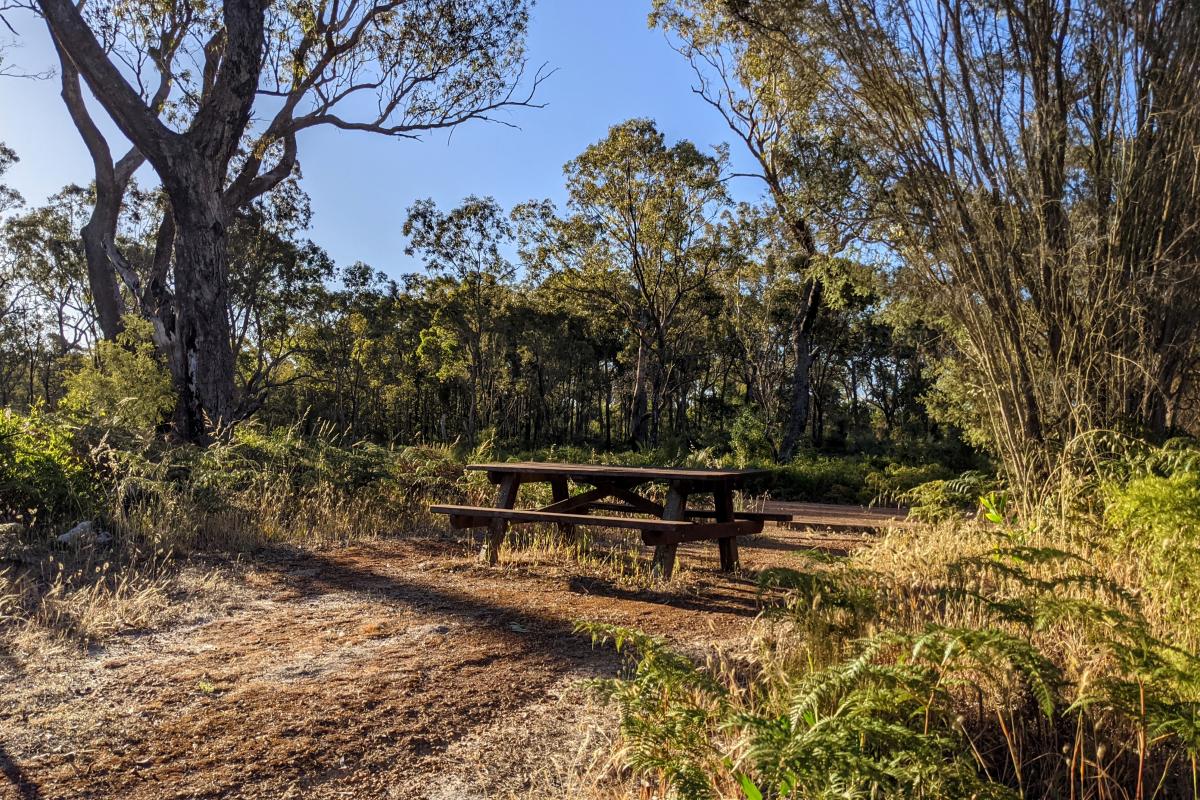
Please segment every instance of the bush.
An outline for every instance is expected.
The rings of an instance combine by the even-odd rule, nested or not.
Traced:
[[[772,615],[777,621],[749,655],[697,662],[652,637],[606,624],[584,623],[578,627],[598,642],[611,641],[634,656],[627,677],[594,683],[619,708],[625,763],[661,798],[900,798],[1133,797],[1143,785],[1156,786],[1160,797],[1192,796],[1198,787],[1192,766],[1200,749],[1199,657],[1151,634],[1133,596],[1100,573],[1081,554],[1044,546],[1013,545],[1007,538],[1002,545],[945,562],[933,584],[916,586],[899,576],[844,567],[812,572],[775,570],[763,576],[763,589],[783,592]],[[1067,637],[1080,643],[1075,652],[1063,649]]]
[[[886,465],[882,471],[873,471],[867,474],[865,479],[866,487],[874,493],[874,501],[880,504],[897,504],[904,501],[905,495],[918,486],[936,480],[945,480],[953,476],[953,471],[939,463],[934,462],[915,466],[895,463]]]
[[[293,429],[268,430],[250,423],[237,427],[229,441],[201,449],[184,445],[149,453],[118,452],[112,516],[129,534],[180,550],[199,548],[246,549],[277,541],[323,544],[419,527],[430,519],[425,507],[431,500],[470,496],[475,490],[449,447],[389,448],[366,442],[343,443],[326,431],[308,437]]]
[[[26,417],[4,410],[0,414],[0,520],[21,522],[28,525],[53,524],[91,515],[100,494],[100,488],[94,475],[74,448],[72,432],[49,417],[35,411]]]
[[[95,344],[95,361],[67,376],[62,409],[82,423],[99,427],[139,431],[152,430],[167,417],[173,407],[175,398],[171,377],[159,360],[150,336],[150,322],[130,314],[124,319],[125,329],[114,341],[101,340]]]
[[[1133,556],[1142,572],[1142,583],[1148,596],[1171,617],[1182,623],[1181,628],[1191,632],[1189,639],[1192,643],[1200,642],[1200,460],[1198,452],[1177,446],[1169,449],[1173,456],[1160,452],[1158,458],[1137,461],[1130,476],[1122,480],[1111,480],[1104,485],[1105,517],[1118,536],[1113,543],[1120,550]]]
[[[878,464],[873,459],[858,457],[813,456],[771,469],[769,489],[773,497],[783,500],[837,503],[854,503],[869,504],[873,498],[866,480],[867,476]]]
[[[730,442],[735,462],[739,467],[772,458],[773,452],[766,434],[766,427],[762,420],[749,409],[744,409],[736,419],[730,431]]]
[[[982,498],[991,497],[993,502],[1003,505],[1003,495],[998,495],[1000,482],[983,472],[970,471],[952,479],[937,479],[916,485],[898,495],[899,501],[908,505],[912,519],[927,522],[939,522],[962,516],[978,508]]]

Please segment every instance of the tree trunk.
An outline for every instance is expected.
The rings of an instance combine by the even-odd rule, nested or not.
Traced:
[[[638,355],[630,417],[630,435],[631,445],[636,449],[641,449],[648,443],[649,437],[648,423],[649,419],[647,390],[646,386],[647,356],[645,343],[639,338]]]
[[[99,189],[96,206],[89,221],[80,231],[88,271],[89,285],[101,333],[106,340],[114,340],[123,330],[122,316],[124,312],[124,304],[116,278],[117,272],[112,259],[116,257],[115,237],[110,233],[116,229],[116,209],[102,208]]]
[[[810,370],[811,364],[811,329],[816,319],[821,300],[821,283],[810,278],[801,308],[792,320],[791,345],[794,363],[788,416],[779,451],[780,460],[786,463],[794,458],[804,432],[809,411],[811,390]]]
[[[234,361],[228,315],[229,302],[226,275],[227,246],[226,213],[219,200],[219,191],[203,192],[204,185],[213,185],[216,179],[197,172],[193,185],[197,189],[186,203],[175,202],[176,311],[174,345],[176,352],[176,385],[179,395],[176,418],[180,434],[192,442],[205,443],[210,442],[213,434],[235,419]]]
[[[792,346],[794,362],[791,396],[787,420],[780,448],[780,461],[789,462],[794,458],[805,429],[809,412],[811,388],[810,373],[811,358],[809,337],[807,331],[797,328],[793,331]]]

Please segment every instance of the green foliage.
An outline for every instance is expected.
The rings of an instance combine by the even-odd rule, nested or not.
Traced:
[[[1196,632],[1188,638],[1193,644],[1200,640],[1200,479],[1200,448],[1187,441],[1174,441],[1160,448],[1138,449],[1110,470],[1111,476],[1102,488],[1106,520],[1117,532],[1116,548],[1131,553],[1145,574],[1143,581],[1146,591],[1173,614],[1190,623],[1187,628]]]
[[[779,622],[753,659],[697,661],[646,635],[595,622],[578,626],[597,642],[611,641],[633,655],[633,670],[624,677],[596,684],[620,709],[628,766],[674,797],[823,798],[932,798],[1090,795],[1097,782],[1114,796],[1141,780],[1157,782],[1167,797],[1195,787],[1188,765],[1200,749],[1200,657],[1153,635],[1134,595],[1099,572],[1077,552],[1046,546],[1015,545],[1005,542],[983,553],[952,560],[935,584],[918,589],[861,569],[771,570],[760,577],[763,592],[778,599],[773,615]],[[1085,760],[1093,747],[1102,755],[1111,739],[1128,741],[1133,730],[1138,748],[1111,748],[1115,754],[1100,766]],[[1059,643],[1066,632],[1081,639],[1087,665],[1064,657]],[[938,621],[912,612],[925,596],[936,603]]]
[[[62,410],[80,422],[101,427],[141,431],[152,430],[168,416],[174,404],[174,392],[170,374],[162,364],[151,338],[151,324],[139,317],[129,315],[124,320],[125,329],[114,342],[105,340],[97,341],[93,360],[66,377],[66,393],[62,401]]]
[[[876,466],[872,458],[825,456],[817,455],[801,458],[788,464],[773,468],[770,481],[772,495],[778,499],[838,503],[870,503],[873,498],[867,483],[867,477]]]
[[[760,418],[749,409],[744,409],[738,416],[730,431],[730,443],[735,463],[742,467],[769,459],[773,456],[771,444],[767,436],[766,426]]]
[[[917,465],[912,465],[895,463],[886,465],[883,470],[871,471],[865,478],[866,487],[875,493],[876,502],[883,504],[891,504],[898,503],[905,499],[905,495],[919,485],[936,480],[944,480],[953,474],[947,467],[935,462]]]
[[[100,493],[95,477],[74,447],[72,431],[37,411],[25,417],[6,410],[0,410],[0,520],[20,521],[30,525],[51,524],[77,519],[90,513]]]
[[[910,506],[910,515],[915,519],[927,522],[936,522],[955,518],[978,507],[981,498],[990,495],[996,491],[999,485],[995,478],[978,471],[968,471],[957,477],[931,480],[913,485],[897,494],[898,500]]]

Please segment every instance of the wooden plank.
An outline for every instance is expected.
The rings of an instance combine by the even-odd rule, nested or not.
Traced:
[[[633,529],[647,531],[673,531],[713,527],[710,524],[695,523],[684,520],[671,521],[659,519],[614,517],[586,514],[551,512],[534,510],[440,505],[429,507],[432,513],[475,519],[504,520],[523,522],[570,523],[570,524]]]
[[[466,516],[458,514],[449,514],[449,522],[452,528],[459,529],[464,529],[482,527],[486,527],[490,524],[491,518]]]
[[[736,537],[732,536],[718,539],[721,571],[730,572],[736,571],[739,565],[739,558]],[[731,489],[726,489],[714,493],[714,500],[717,522],[721,524],[726,524],[734,522],[735,516]],[[761,531],[762,521],[756,522]]]
[[[605,511],[613,511],[634,514],[641,514],[648,513],[643,510],[626,503],[610,502],[595,502],[588,505],[589,509]]]
[[[726,538],[761,533],[763,523],[752,520],[745,520],[725,523],[693,523],[688,527],[677,529],[673,531],[649,531],[642,534],[643,542],[648,545],[661,546],[673,546],[684,542],[714,540],[721,541]]]
[[[753,511],[734,511],[733,519],[781,522],[789,522],[793,520],[793,516],[787,513],[779,512]],[[717,518],[717,511],[713,509],[688,509],[687,514],[688,518]]]
[[[727,480],[740,480],[757,475],[766,474],[765,470],[709,469],[687,468],[629,467],[614,465],[582,464],[547,462],[492,462],[467,465],[466,470],[487,471],[496,480],[507,474],[517,474],[536,480],[548,475],[557,475],[586,481],[590,478],[608,478],[631,479],[643,481],[656,480],[671,481],[686,480],[704,483]]]
[[[559,476],[552,476],[550,480],[554,505],[568,504],[573,502],[586,506],[587,501],[576,498],[570,498],[569,485],[567,478]],[[565,523],[557,523],[558,528],[564,539],[571,541],[575,540],[577,531],[573,524]],[[574,507],[579,508],[579,504]]]
[[[652,571],[655,576],[662,580],[669,580],[673,572],[677,551],[678,540],[656,542]],[[675,482],[669,488],[663,516],[664,520],[677,521],[685,519],[687,495],[679,483]],[[643,541],[646,541],[646,534],[643,532]]]
[[[491,521],[480,555],[482,560],[493,565],[497,563],[499,550],[502,544],[507,528],[507,520],[503,517],[494,517]],[[498,509],[512,509],[515,504],[518,494],[521,480],[519,475],[510,475],[505,477],[500,486],[496,505]]]
[[[624,501],[639,512],[662,518],[665,510],[662,505],[647,498],[626,487],[610,484],[606,484],[604,488],[610,490],[613,497]]]
[[[633,529],[646,531],[643,542],[653,545],[722,538],[730,536],[755,534],[763,530],[762,520],[737,520],[730,522],[697,523],[685,520],[670,520],[605,516],[581,513],[565,513],[518,509],[502,509],[486,507],[436,505],[430,507],[431,513],[449,515],[451,521],[462,520],[456,527],[477,527],[489,524],[492,519],[502,517],[514,522],[547,522]],[[677,532],[682,538],[673,538]],[[659,533],[664,536],[649,535]]]
[[[571,512],[597,506],[596,502],[610,496],[608,489],[592,489],[564,499],[556,496],[552,504],[538,510],[546,512]]]
[[[568,503],[556,503],[538,510],[550,512],[573,512],[580,513],[593,510],[637,514],[646,512],[629,504],[591,500],[590,496],[605,496],[602,492],[589,491],[572,497]],[[773,512],[750,512],[736,511],[733,520],[746,520],[787,523],[792,520],[792,515]],[[488,524],[487,518],[481,520],[467,516],[452,515],[451,524],[457,528],[479,527]],[[716,519],[716,511],[711,509],[689,509],[686,513],[687,519]],[[839,526],[829,526],[819,523],[797,523],[785,526],[793,530],[818,529],[837,529]],[[848,531],[864,530],[863,526],[841,526]]]

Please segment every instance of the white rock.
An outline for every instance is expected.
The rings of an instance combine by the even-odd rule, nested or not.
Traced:
[[[16,522],[12,522],[10,523],[4,523],[0,524],[0,537],[10,536],[15,537],[22,535],[26,532],[26,528],[23,524]]]
[[[84,540],[96,543],[106,543],[111,541],[111,535],[97,527],[93,521],[81,521],[71,529],[57,537],[57,541],[64,544],[77,544]]]

